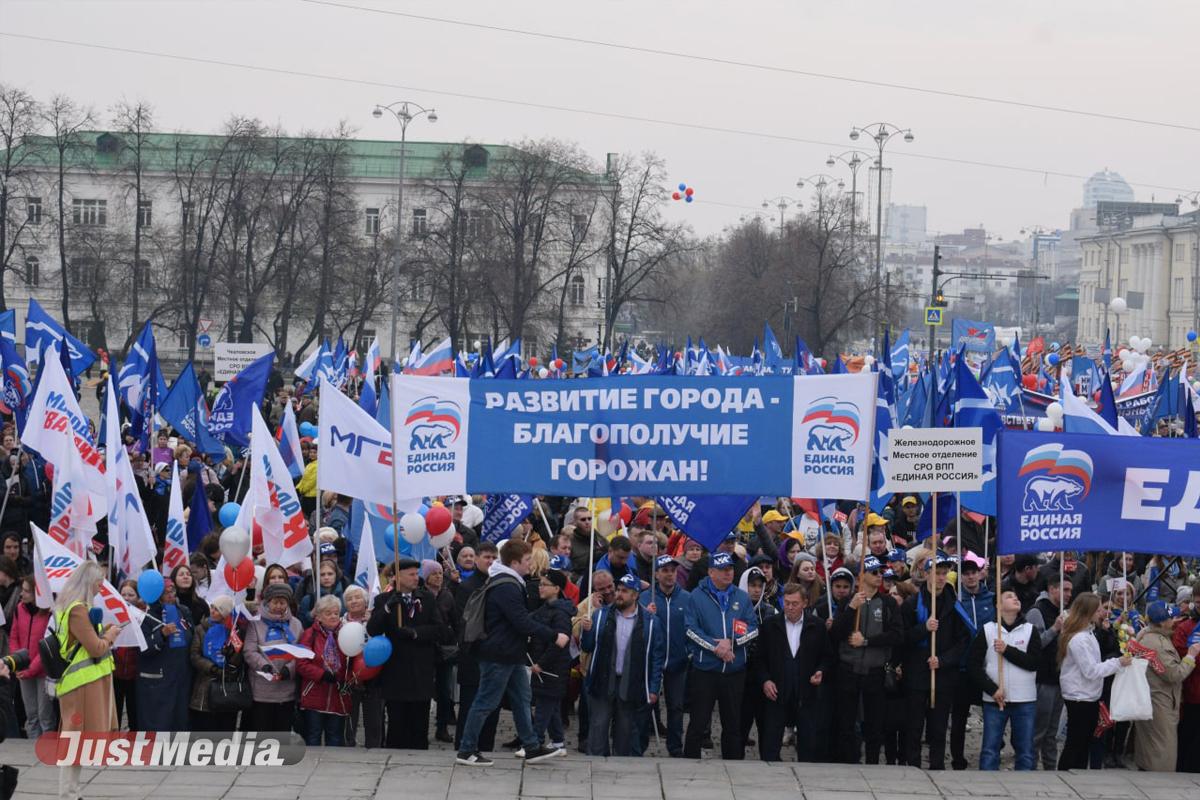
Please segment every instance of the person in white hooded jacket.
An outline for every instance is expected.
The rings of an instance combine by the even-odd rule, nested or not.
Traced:
[[[1089,745],[1099,718],[1099,702],[1103,689],[1104,679],[1130,663],[1131,655],[1102,660],[1099,645],[1092,628],[1105,614],[1099,596],[1094,593],[1086,592],[1075,597],[1061,631],[1057,649],[1057,659],[1060,666],[1060,686],[1067,714],[1067,736],[1057,765],[1059,770],[1087,769],[1089,765]]]

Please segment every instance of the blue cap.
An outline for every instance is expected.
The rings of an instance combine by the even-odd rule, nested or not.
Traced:
[[[889,568],[885,568],[882,573],[882,577],[886,580],[894,580],[896,576],[895,572]]]
[[[619,586],[641,592],[641,582],[637,575],[631,572],[628,572],[620,578],[618,582]]]
[[[678,563],[676,561],[671,555],[659,555],[655,561],[655,568],[656,570],[674,566]]]
[[[952,566],[957,564],[957,558],[939,550],[936,554],[936,557],[926,559],[925,566],[926,570],[937,567],[944,566]]]
[[[1180,616],[1181,612],[1179,607],[1172,604],[1168,604],[1163,601],[1156,601],[1149,604],[1147,608],[1147,615],[1151,623],[1158,624],[1172,618]]]
[[[336,548],[332,542],[321,542],[319,552],[320,556],[332,555],[336,555]]]
[[[737,541],[737,534],[735,531],[731,531],[725,536],[723,541]]]
[[[877,572],[884,569],[884,565],[875,555],[868,555],[863,559],[862,566],[863,571],[868,572]]]
[[[714,554],[710,562],[710,568],[715,569],[732,569],[734,566],[734,560],[730,553],[719,552]]]
[[[907,563],[907,553],[901,549],[894,549],[887,554],[887,562],[903,562]]]
[[[550,560],[549,565],[551,569],[562,571],[566,571],[569,570],[571,565],[569,556],[559,554],[554,556]]]

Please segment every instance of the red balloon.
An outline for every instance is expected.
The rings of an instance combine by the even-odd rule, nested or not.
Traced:
[[[561,370],[564,365],[564,361],[560,358],[554,360],[553,365],[555,370]]]
[[[223,574],[228,587],[235,592],[241,591],[249,587],[253,581],[255,576],[254,564],[250,558],[246,556],[236,567],[227,563],[224,568]]]
[[[1036,375],[1030,374],[1022,375],[1022,385],[1028,389],[1035,390],[1038,385],[1038,379]]]
[[[683,356],[681,351],[677,351],[674,356],[676,361],[677,360],[681,360]]]
[[[528,361],[530,368],[538,366],[539,361],[537,357],[529,357]]]
[[[452,518],[451,513],[445,506],[434,506],[427,511],[425,517],[425,523],[427,531],[430,536],[437,536],[447,531],[452,526]]]
[[[681,199],[681,196],[679,192],[673,192],[672,195],[672,199],[677,201]]]
[[[624,502],[622,502],[618,513],[620,518],[625,525],[629,525],[633,516],[632,508]]]
[[[685,192],[686,196],[693,196],[694,192],[694,188],[688,187]]]
[[[263,548],[263,531],[261,526],[255,519],[252,523],[252,548]]]

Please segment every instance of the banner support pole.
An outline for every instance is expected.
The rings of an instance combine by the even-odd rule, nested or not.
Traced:
[[[1003,621],[1001,615],[1001,593],[999,589],[1001,578],[1001,566],[998,552],[995,556],[995,577],[997,589],[995,593],[996,603],[996,609],[995,614],[997,630],[996,634],[998,639],[1003,639]],[[1004,655],[997,653],[997,685],[1002,693],[1004,689]],[[1003,704],[1000,704],[1000,708],[1003,709]]]
[[[936,563],[937,553],[937,492],[932,492],[931,522],[933,545],[930,568],[926,573],[926,586],[930,594],[930,618],[937,619]],[[930,668],[930,708],[934,708],[936,704],[936,670]],[[930,633],[930,657],[936,657],[936,645],[937,631],[933,629]]]

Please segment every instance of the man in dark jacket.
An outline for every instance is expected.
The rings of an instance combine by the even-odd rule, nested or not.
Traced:
[[[484,587],[484,635],[477,648],[480,675],[479,688],[465,720],[457,763],[470,766],[488,766],[495,763],[477,750],[480,731],[486,719],[499,706],[503,695],[509,698],[518,736],[524,749],[524,758],[527,763],[536,763],[555,756],[558,752],[544,746],[534,732],[531,716],[531,689],[526,669],[528,638],[533,637],[554,642],[563,649],[570,643],[568,634],[558,633],[532,619],[526,607],[525,577],[532,570],[531,546],[521,541],[509,541],[500,553],[500,560],[492,565],[488,582]],[[469,631],[472,623],[469,608],[463,624]]]
[[[812,760],[815,749],[815,704],[818,687],[831,667],[832,652],[824,625],[811,610],[807,609],[807,597],[800,585],[790,584],[784,588],[783,613],[767,619],[761,626],[757,646],[756,670],[759,689],[766,700],[760,737],[760,756],[765,761],[779,761],[784,727],[791,719],[796,721],[796,747],[799,761]]]
[[[1061,582],[1058,573],[1052,573],[1049,577],[1046,590],[1040,594],[1033,606],[1025,615],[1039,637],[1042,661],[1036,671],[1037,703],[1033,744],[1035,753],[1040,753],[1042,768],[1048,770],[1057,769],[1058,751],[1057,734],[1063,709],[1063,700],[1060,687],[1057,654],[1058,637],[1064,617],[1063,609],[1069,607],[1073,594],[1073,585],[1070,579]]]
[[[384,664],[378,680],[385,702],[388,718],[385,745],[390,748],[428,750],[428,732],[431,702],[435,689],[437,645],[450,643],[451,627],[444,618],[433,595],[419,584],[419,561],[402,557],[393,578],[391,588],[377,597],[366,629],[371,636],[386,635],[392,645],[392,654]]]
[[[640,578],[631,572],[619,579],[613,604],[597,609],[582,625],[581,650],[593,654],[583,687],[588,694],[589,720],[588,748],[590,756],[610,756],[609,731],[612,731],[611,755],[628,756],[640,754],[641,749],[635,724],[648,707],[657,700],[666,652],[666,640],[655,615],[639,606]]]
[[[1016,556],[1011,570],[1002,583],[1002,591],[1012,591],[1016,593],[1021,602],[1023,614],[1027,612],[1035,603],[1040,591],[1038,577],[1039,562],[1037,556],[1030,554],[1022,554]]]
[[[857,591],[843,609],[837,609],[830,635],[838,653],[837,681],[835,692],[835,706],[840,709],[836,741],[841,742],[841,763],[858,763],[860,755],[855,731],[858,707],[862,708],[862,735],[865,746],[865,764],[878,764],[883,743],[883,713],[885,705],[884,671],[893,649],[904,644],[904,631],[899,608],[894,599],[881,591],[883,564],[876,556],[868,555],[862,561],[862,579]]]
[[[947,578],[956,561],[955,557],[939,552],[936,557],[926,561],[926,571],[936,593],[936,605],[930,592],[929,579],[916,595],[907,599],[901,607],[907,650],[903,665],[905,685],[909,700],[909,726],[907,763],[911,766],[921,766],[921,744],[927,736],[929,743],[929,769],[944,770],[948,721],[954,698],[954,692],[967,647],[973,635],[967,616],[957,601],[955,589],[947,584]],[[936,697],[931,708],[931,674],[935,677]]]
[[[984,625],[994,620],[996,608],[996,597],[987,585],[983,571],[987,563],[971,552],[964,554],[959,580],[961,592],[960,603],[970,620],[975,637],[979,635]],[[961,676],[956,686],[954,702],[951,715],[950,738],[951,763],[954,770],[965,770],[968,765],[965,755],[965,735],[967,723],[972,706],[980,704],[980,695],[977,685]],[[960,671],[966,671],[965,659]]]
[[[742,575],[748,567],[747,562],[737,556],[735,550],[738,536],[736,532],[729,532],[718,546],[716,553],[725,553],[730,556],[734,571],[732,575],[732,580],[735,584],[739,583]],[[692,566],[688,573],[688,580],[686,589],[693,594],[708,574],[711,560],[715,554],[710,554],[706,552]]]
[[[459,714],[455,732],[455,748],[460,746],[465,717],[471,706],[479,685],[479,666],[475,648],[460,644],[457,666],[457,680],[459,687]],[[468,602],[471,596],[485,585],[490,567],[497,557],[497,549],[494,543],[484,542],[478,546],[478,552],[469,561],[472,567],[468,576],[463,570],[464,576],[455,593],[455,603],[457,618],[462,620]],[[498,722],[499,713],[498,709],[489,715],[480,731],[477,746],[484,751],[494,750],[495,733]],[[465,563],[460,557],[460,568]]]
[[[681,757],[683,746],[683,723],[686,695],[686,682],[688,666],[685,612],[690,594],[677,584],[677,562],[669,554],[657,558],[654,586],[642,592],[639,602],[658,617],[666,643],[665,663],[663,673],[662,697],[667,705],[666,743],[670,757]],[[649,730],[648,725],[642,737],[647,740]]]
[[[529,655],[532,666],[531,692],[534,700],[533,720],[535,731],[541,741],[549,733],[549,748],[564,753],[565,733],[561,716],[562,701],[567,691],[572,658],[569,650],[561,648],[553,641],[532,640],[530,644]],[[552,569],[540,577],[538,594],[543,603],[532,615],[536,621],[547,626],[556,633],[570,634],[575,606],[561,595],[567,584],[566,573]]]

